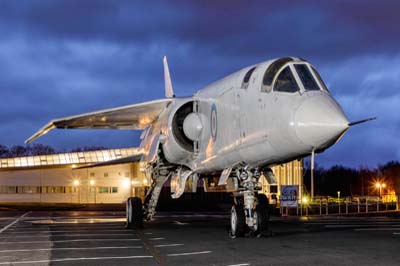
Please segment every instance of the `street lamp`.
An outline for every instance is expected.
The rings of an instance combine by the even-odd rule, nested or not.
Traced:
[[[382,197],[382,188],[385,188],[386,186],[386,184],[384,183],[377,182],[375,185],[376,188],[379,189],[379,196]]]

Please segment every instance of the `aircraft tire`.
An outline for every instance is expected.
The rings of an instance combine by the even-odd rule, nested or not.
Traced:
[[[230,229],[231,237],[234,238],[239,237],[243,237],[245,233],[246,224],[245,221],[245,215],[244,210],[242,205],[238,205],[234,204],[231,209],[231,231]]]
[[[141,198],[137,197],[129,197],[126,203],[126,207],[127,227],[129,229],[135,229],[143,227],[143,209],[142,202]]]
[[[257,195],[258,201],[256,208],[257,222],[257,226],[256,233],[260,234],[261,233],[267,230],[268,230],[269,220],[269,206],[267,197],[263,194],[259,194]]]

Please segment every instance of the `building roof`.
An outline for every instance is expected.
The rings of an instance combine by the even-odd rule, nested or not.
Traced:
[[[64,153],[48,155],[28,156],[23,157],[7,158],[0,158],[0,170],[20,168],[51,166],[57,166],[79,164],[85,164],[98,163],[116,159],[134,155],[138,153],[139,148],[123,148],[121,149],[114,149],[104,150],[90,151],[80,152]]]

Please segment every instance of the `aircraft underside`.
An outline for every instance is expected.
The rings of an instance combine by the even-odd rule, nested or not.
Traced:
[[[267,197],[259,192],[261,188],[259,181],[261,175],[261,171],[259,167],[251,168],[249,165],[241,164],[228,169],[221,174],[219,184],[227,185],[227,190],[233,194],[233,202],[231,210],[230,227],[230,234],[232,238],[248,235],[258,236],[268,229],[269,215],[269,203]],[[191,184],[191,192],[196,192],[197,186],[197,182],[199,178],[206,179],[204,175],[200,176],[183,167],[167,163],[165,160],[159,159],[156,163],[147,166],[146,173],[151,175],[152,183],[147,193],[143,203],[139,197],[129,198],[126,203],[127,223],[127,228],[138,228],[142,227],[144,221],[151,221],[156,213],[156,208],[162,187],[169,180],[171,180],[171,198],[178,198],[184,193],[187,183]],[[268,167],[265,171],[271,171]],[[193,179],[189,183],[188,178]]]

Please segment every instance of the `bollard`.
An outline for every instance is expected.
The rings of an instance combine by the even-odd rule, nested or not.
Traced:
[[[397,196],[396,199],[396,211],[399,211],[399,196]]]
[[[341,209],[340,200],[338,203],[338,210],[340,216],[341,213]]]
[[[346,214],[348,214],[348,201],[345,202],[346,206]]]
[[[300,207],[300,213],[301,213],[300,215],[302,218],[303,214],[303,205],[301,202]]]
[[[326,202],[326,217],[329,213],[328,212],[328,199]]]
[[[322,199],[320,199],[320,216],[322,216]]]
[[[357,202],[357,210],[359,214],[360,212],[360,200],[358,197]]]
[[[377,201],[377,211],[379,211],[379,198]]]
[[[366,206],[366,211],[364,212],[368,213],[368,198],[366,198],[366,204],[365,202]]]

